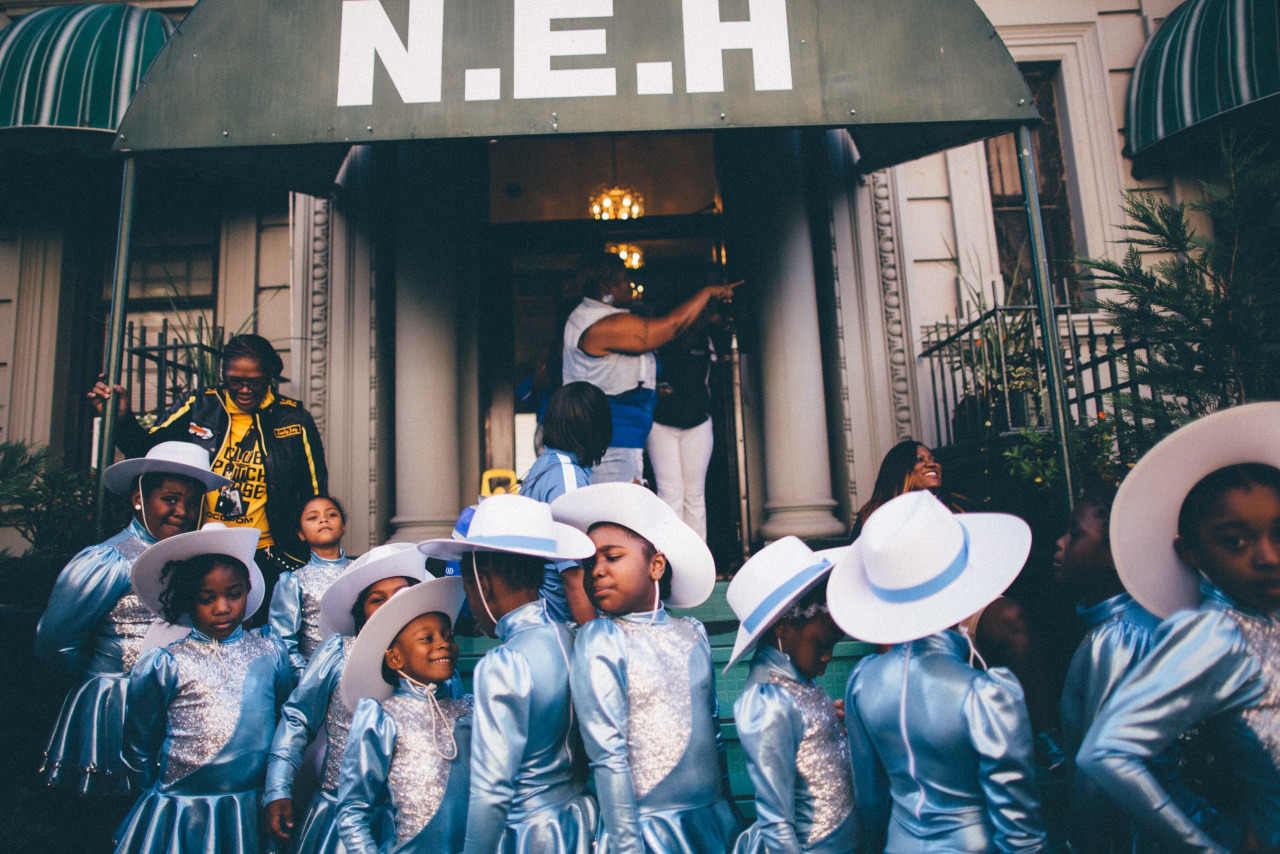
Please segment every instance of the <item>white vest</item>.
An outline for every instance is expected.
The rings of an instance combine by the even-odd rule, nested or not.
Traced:
[[[563,341],[563,382],[586,381],[598,387],[607,395],[613,396],[632,390],[641,385],[650,389],[656,388],[656,359],[652,352],[639,355],[611,354],[599,357],[589,355],[580,348],[579,343],[584,333],[599,320],[614,314],[628,312],[625,308],[611,306],[590,298],[584,298],[566,320]]]

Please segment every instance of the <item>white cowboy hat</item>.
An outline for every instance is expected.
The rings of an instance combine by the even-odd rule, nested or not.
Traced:
[[[1177,611],[1198,607],[1201,600],[1198,587],[1198,574],[1179,559],[1173,546],[1182,505],[1189,491],[1205,476],[1224,467],[1244,463],[1263,463],[1280,468],[1280,402],[1263,402],[1225,409],[1185,425],[1150,449],[1124,479],[1113,503],[1110,522],[1110,539],[1114,562],[1125,587],[1142,606],[1162,619]]]
[[[155,614],[162,614],[160,595],[166,587],[160,576],[168,561],[183,560],[206,554],[224,554],[241,560],[248,568],[250,575],[250,590],[247,598],[246,619],[256,613],[265,598],[265,585],[263,575],[254,560],[260,533],[257,528],[241,527],[230,528],[219,522],[208,522],[198,531],[178,534],[149,546],[134,562],[131,572],[132,586],[139,598]],[[180,621],[183,626],[191,626],[189,614],[184,614]]]
[[[177,441],[161,442],[148,451],[145,457],[127,459],[112,465],[103,472],[103,484],[114,493],[129,496],[138,477],[144,474],[165,474],[186,476],[198,481],[205,487],[205,493],[232,483],[229,479],[210,471],[210,460],[208,451],[193,443]]]
[[[867,521],[859,538],[836,563],[828,583],[828,603],[833,620],[851,636],[870,643],[893,644],[925,637],[954,625],[994,600],[1010,585],[1023,567],[1031,546],[1030,526],[1015,516],[996,513],[954,514],[931,493],[920,489],[885,502]]]
[[[374,548],[357,558],[328,588],[321,598],[322,634],[326,636],[335,633],[350,637],[356,634],[355,620],[351,612],[361,593],[371,585],[384,579],[404,576],[421,582],[426,580],[425,559],[413,543],[388,543]]]
[[[753,648],[759,639],[783,613],[829,575],[833,565],[831,560],[813,551],[797,537],[787,536],[766,546],[744,563],[731,580],[726,593],[726,601],[741,621],[731,656],[724,669],[725,673]]]
[[[395,689],[382,678],[382,667],[385,653],[401,630],[410,622],[426,613],[441,612],[455,622],[464,600],[462,580],[458,577],[431,578],[395,596],[379,608],[365,625],[352,646],[340,682],[340,694],[349,710],[353,711],[361,698],[370,697],[382,701],[391,696]]]
[[[594,555],[595,548],[589,537],[575,528],[553,520],[550,506],[525,496],[510,494],[499,494],[487,498],[476,508],[465,535],[459,535],[456,530],[451,538],[431,539],[418,544],[418,550],[429,557],[450,561],[460,560],[462,555],[479,551],[501,552],[533,556],[551,561],[578,560]]]
[[[555,519],[586,533],[594,524],[607,523],[625,527],[647,540],[666,557],[672,572],[671,592],[665,604],[677,608],[691,608],[701,604],[711,595],[715,584],[715,563],[709,548],[696,532],[675,515],[671,507],[649,490],[637,484],[612,482],[590,485],[564,494],[551,503],[551,511]]]

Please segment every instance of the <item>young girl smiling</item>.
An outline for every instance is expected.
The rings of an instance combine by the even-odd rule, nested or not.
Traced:
[[[734,705],[734,716],[755,793],[757,821],[738,838],[734,854],[792,851],[810,854],[842,854],[856,850],[858,839],[848,742],[834,702],[814,680],[822,675],[844,633],[833,621],[826,606],[826,580],[832,567],[829,555],[816,554],[796,537],[786,537],[765,547],[741,566],[728,587],[727,601],[742,621],[727,670],[755,648],[746,687]]]
[[[1110,534],[1118,571],[1129,592],[1153,613],[1167,618],[1158,631],[1153,651],[1114,693],[1085,737],[1078,759],[1079,768],[1092,776],[1140,827],[1170,851],[1280,851],[1280,611],[1280,403],[1261,403],[1225,410],[1181,428],[1146,454],[1122,484],[1113,509]],[[1222,821],[1200,825],[1172,800],[1152,768],[1153,762],[1182,732],[1200,726],[1213,754],[1230,779],[1206,794]]]
[[[343,849],[336,827],[337,795],[340,767],[351,722],[351,712],[342,700],[339,684],[353,641],[370,617],[395,594],[425,580],[424,560],[412,544],[396,543],[375,547],[352,563],[348,570],[326,589],[320,607],[323,624],[335,631],[314,652],[291,696],[282,709],[267,766],[264,798],[268,834],[280,843],[292,839],[295,824],[294,777],[304,762],[304,752],[324,727],[327,740],[321,762],[320,787],[304,817],[294,851],[298,854],[340,854]]]
[[[133,584],[141,599],[171,623],[191,625],[190,635],[165,647],[148,650],[137,662],[130,679],[123,759],[148,788],[116,832],[117,854],[158,854],[169,851],[255,852],[259,850],[258,813],[263,771],[278,708],[292,686],[292,673],[283,644],[266,629],[246,631],[241,624],[263,598],[262,576],[253,561],[258,537],[255,529],[229,529],[215,522],[198,531],[176,536],[152,546],[138,558],[133,569]]]
[[[340,772],[337,828],[348,854],[430,854],[459,851],[464,844],[469,788],[471,697],[437,699],[437,691],[453,677],[459,652],[451,630],[463,600],[462,579],[449,577],[429,580],[388,600],[366,623],[352,649],[339,686],[344,701],[354,713]],[[378,839],[375,828],[387,799],[392,805],[394,839]]]
[[[130,789],[130,777],[120,759],[128,676],[142,649],[142,639],[155,616],[130,589],[130,573],[134,560],[151,544],[198,527],[203,495],[230,482],[209,470],[209,454],[196,446],[181,442],[165,442],[152,449],[146,457],[117,462],[104,472],[103,484],[114,493],[131,496],[134,515],[129,525],[116,535],[77,554],[60,573],[36,632],[36,655],[80,680],[68,695],[48,743],[41,772],[48,784],[73,787],[82,794],[121,793]]]
[[[728,801],[727,769],[721,737],[709,642],[702,624],[690,618],[671,618],[662,604],[690,608],[706,600],[715,585],[715,565],[706,544],[658,496],[635,484],[596,484],[566,494],[551,504],[554,518],[589,534],[597,552],[585,562],[584,586],[592,603],[606,615],[582,626],[575,644],[570,679],[574,707],[593,770],[602,823],[597,852],[686,852],[700,854],[727,851],[736,835],[739,823]]]
[[[317,496],[306,502],[300,515],[297,537],[310,547],[310,558],[307,565],[282,573],[273,591],[268,620],[285,644],[296,672],[300,672],[325,637],[321,625],[320,602],[326,590],[351,564],[340,544],[345,530],[345,512],[337,500],[327,496]]]

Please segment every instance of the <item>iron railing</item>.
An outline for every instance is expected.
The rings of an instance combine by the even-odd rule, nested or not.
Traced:
[[[196,388],[213,381],[221,352],[213,343],[217,332],[205,324],[203,317],[197,317],[194,330],[172,328],[167,319],[162,319],[158,329],[130,321],[127,326],[125,340],[125,362],[122,377],[130,392],[132,409],[144,423],[153,422],[185,395]]]

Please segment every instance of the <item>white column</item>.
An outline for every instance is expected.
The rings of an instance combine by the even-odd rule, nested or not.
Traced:
[[[750,175],[737,174],[732,204],[751,205],[752,279],[743,286],[759,309],[761,386],[765,475],[765,519],[759,534],[768,541],[792,534],[804,538],[834,537],[846,534],[846,525],[832,514],[838,503],[833,499],[812,242],[804,195],[799,132],[762,132],[751,148],[753,162],[738,160],[738,169],[752,165]]]
[[[460,509],[459,503],[460,463],[458,355],[458,273],[453,246],[456,195],[447,162],[426,157],[420,149],[401,157],[398,179],[399,199],[395,246],[395,513],[391,520],[392,541],[410,541],[449,536]]]

